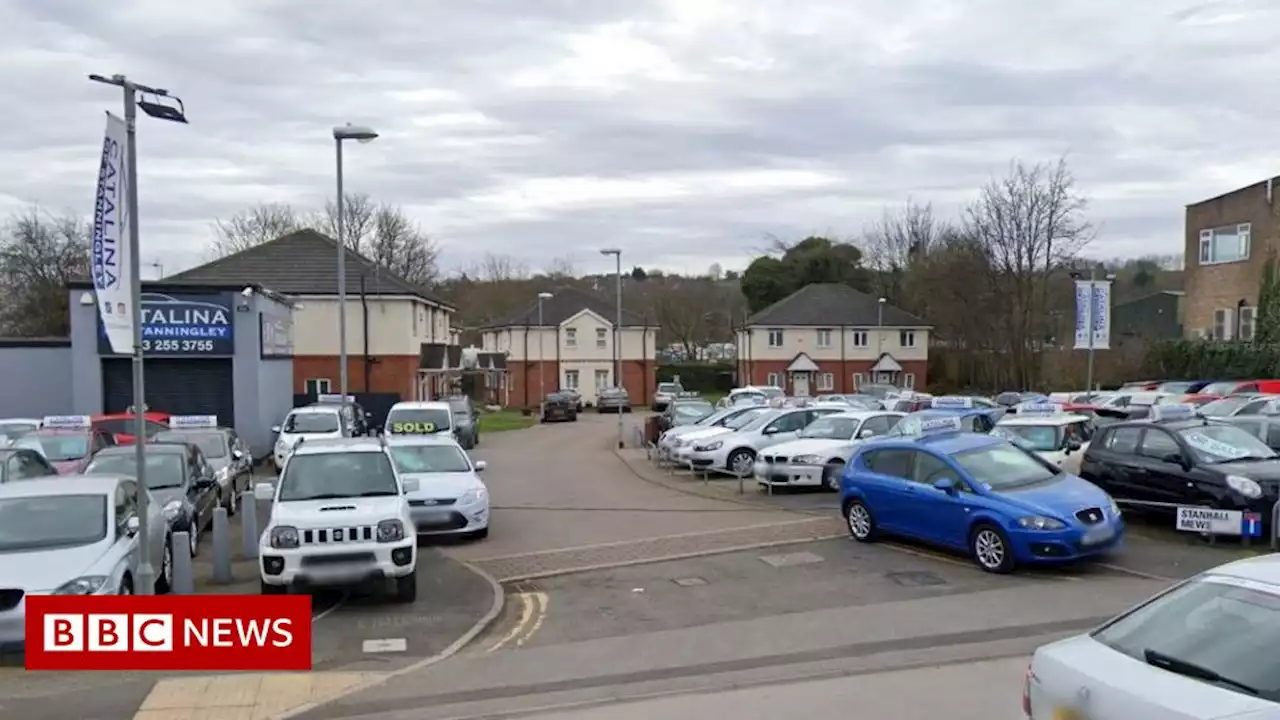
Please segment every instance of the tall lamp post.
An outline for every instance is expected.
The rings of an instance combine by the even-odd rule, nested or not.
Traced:
[[[138,107],[150,117],[171,122],[187,124],[184,105],[180,99],[159,88],[154,88],[136,83],[119,74],[107,77],[91,73],[91,81],[121,88],[123,92],[123,109],[126,128],[126,167],[125,171],[130,277],[130,308],[132,331],[133,412],[137,476],[136,506],[139,517],[138,540],[141,553],[134,590],[138,594],[153,594],[156,569],[151,565],[149,515],[150,498],[145,477],[145,443],[146,433],[143,343],[142,336],[138,182],[137,178],[136,123]]]
[[[883,318],[884,308],[887,301],[886,297],[879,297],[877,309],[877,365],[883,353]],[[872,373],[871,383],[880,383],[878,373]]]
[[[613,338],[614,381],[617,387],[626,391],[621,365],[622,313],[622,296],[621,249],[615,248],[600,249],[601,254],[607,256],[611,255],[615,257],[616,271],[616,311]],[[619,450],[624,448],[622,411],[619,407],[617,415],[617,442]],[[628,403],[630,401],[628,391]]]
[[[332,132],[335,142],[336,164],[336,207],[337,257],[338,317],[340,350],[339,354],[340,368],[340,394],[344,399],[348,393],[348,360],[346,326],[346,288],[345,207],[343,161],[343,141],[348,140],[355,140],[362,143],[370,142],[378,137],[378,133],[368,127],[348,125],[334,127]]]
[[[538,344],[539,352],[539,377],[540,405],[544,402],[546,397],[545,388],[544,347],[544,339],[545,331],[543,325],[543,301],[553,298],[553,294],[548,292],[540,292],[537,296],[538,328],[539,328]]]

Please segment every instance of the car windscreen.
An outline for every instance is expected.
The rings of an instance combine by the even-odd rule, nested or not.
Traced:
[[[660,383],[657,388],[657,393],[668,394],[674,394],[680,392],[682,389],[680,385],[675,383]]]
[[[146,458],[146,483],[149,488],[154,489],[180,487],[184,484],[185,470],[185,454],[175,452],[147,453]],[[137,476],[137,462],[133,452],[125,453],[113,452],[107,455],[99,454],[91,461],[86,469],[86,474],[101,474]]]
[[[767,398],[763,393],[755,392],[743,392],[732,394],[729,398],[730,403],[735,405],[740,404],[762,404],[766,402]]]
[[[1257,437],[1238,427],[1219,423],[1180,429],[1176,432],[1190,448],[1200,462],[1212,464],[1218,464],[1246,460],[1270,459],[1280,457],[1269,447]]]
[[[89,434],[45,434],[38,437],[42,450],[42,454],[51,462],[63,462],[82,459],[89,453]]]
[[[1045,452],[1058,451],[1062,446],[1062,437],[1063,425],[1031,425],[1009,424],[1000,426],[1005,431],[1016,435],[1023,440],[1024,446],[1036,451]]]
[[[107,533],[107,497],[101,493],[0,498],[0,552],[17,552],[92,544],[103,540]]]
[[[1188,381],[1180,381],[1176,382],[1167,382],[1156,387],[1156,392],[1176,394],[1188,394],[1193,383]]]
[[[741,413],[723,422],[722,426],[729,429],[735,430],[743,428],[755,421],[762,414],[766,412],[764,408],[752,408]]]
[[[781,415],[781,411],[775,410],[763,410],[748,422],[740,427],[734,429],[745,431],[752,431],[760,429]]]
[[[1181,674],[1225,690],[1280,702],[1280,665],[1274,661],[1275,649],[1280,643],[1280,595],[1274,586],[1226,576],[1209,575],[1193,579],[1153,599],[1092,633],[1094,640],[1138,661],[1168,672]]]
[[[287,462],[280,483],[278,501],[299,501],[398,495],[398,489],[394,470],[387,455],[382,452],[336,452],[329,453],[293,455]]]
[[[763,388],[759,390],[766,398],[771,399],[784,397],[785,393],[782,389],[776,388]]]
[[[1236,388],[1242,384],[1240,381],[1220,381],[1212,383],[1200,389],[1199,394],[1218,395],[1228,395],[1233,392]]]
[[[1047,481],[1057,476],[1059,472],[1026,450],[1012,443],[1002,443],[976,448],[958,453],[953,456],[954,460],[978,482],[983,484],[989,489],[997,490]]]
[[[1221,416],[1228,416],[1245,405],[1257,399],[1258,398],[1247,396],[1232,396],[1218,399],[1203,405],[1199,408],[1199,414],[1210,417]]]
[[[341,429],[338,412],[296,412],[290,414],[286,419],[282,429],[284,433],[295,434],[316,434],[337,432]]]
[[[466,456],[458,447],[451,445],[397,445],[390,448],[395,465],[401,473],[452,473],[469,472],[472,468]]]
[[[714,407],[711,403],[705,402],[678,402],[673,405],[672,412],[674,415],[687,418],[700,419],[708,416],[714,412]]]
[[[129,435],[136,435],[136,420],[132,418],[113,418],[98,420],[93,423],[94,427],[111,434],[116,435],[120,434]],[[160,432],[167,430],[167,425],[149,420],[144,420],[145,436],[149,438]]]
[[[840,440],[849,440],[853,438],[860,424],[859,419],[831,416],[817,418],[799,433],[800,438],[810,438]]]
[[[197,446],[205,457],[211,459],[219,459],[228,456],[226,436],[219,432],[181,430],[160,432],[151,439],[163,442],[180,442],[193,444]]]
[[[450,411],[444,408],[402,408],[393,410],[389,413],[386,425],[386,429],[389,434],[431,434],[451,430],[451,422]]]
[[[16,438],[30,433],[39,429],[39,425],[34,423],[20,422],[5,422],[0,424],[0,434],[12,438]]]

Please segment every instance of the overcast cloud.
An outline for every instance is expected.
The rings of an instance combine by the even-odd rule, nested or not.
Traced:
[[[0,0],[0,92],[8,121],[0,139],[0,211],[35,203],[90,212],[105,109],[119,113],[118,92],[86,81],[86,73],[122,73],[183,96],[192,124],[184,127],[141,118],[139,152],[143,256],[171,273],[198,263],[207,251],[211,220],[265,200],[317,207],[333,191],[332,125],[349,122],[374,126],[383,137],[346,152],[347,188],[401,205],[441,242],[446,267],[463,268],[488,252],[520,256],[536,269],[553,256],[571,257],[581,271],[605,269],[596,247],[619,245],[626,263],[702,272],[713,263],[742,268],[769,237],[798,238],[814,232],[849,238],[909,196],[951,215],[1014,156],[1033,163],[1067,154],[1101,232],[1089,254],[1107,256],[1181,252],[1183,206],[1275,174],[1280,106],[1274,78],[1280,63],[1280,8],[1274,1],[1076,0],[1054,3],[1019,0],[628,0],[459,0],[431,3],[319,0],[117,0]]]

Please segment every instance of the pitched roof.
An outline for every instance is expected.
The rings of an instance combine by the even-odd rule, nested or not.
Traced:
[[[297,295],[337,295],[336,241],[321,233],[308,229],[303,229],[166,278],[165,283],[227,283],[258,284],[281,293]],[[451,305],[423,288],[404,279],[355,252],[346,250],[346,293],[357,296],[361,291],[361,276],[364,276],[364,292],[369,295],[412,295],[451,309]]]
[[[746,322],[746,326],[772,326],[777,327],[800,326],[833,327],[838,326],[859,326],[874,327],[881,322],[878,299],[844,284],[825,283],[807,285],[789,296],[752,315]],[[886,302],[883,307],[882,324],[887,327],[930,327],[925,321]]]
[[[615,320],[617,313],[615,301],[590,292],[571,287],[563,287],[552,290],[552,297],[541,301],[541,327],[557,326],[585,310],[589,310],[611,323]],[[486,325],[483,329],[490,329],[517,326],[539,327],[539,303],[535,299],[527,308],[503,319]],[[640,316],[626,308],[625,297],[622,317],[623,325],[632,327],[651,325]]]

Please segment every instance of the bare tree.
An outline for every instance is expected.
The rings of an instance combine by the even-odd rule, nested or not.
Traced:
[[[348,248],[358,253],[365,254],[369,243],[376,231],[379,207],[366,193],[344,194],[343,221],[343,240]],[[331,199],[326,201],[322,211],[309,220],[309,226],[335,239],[339,237],[338,228],[338,210],[336,201]]]
[[[879,294],[900,306],[911,305],[907,300],[905,284],[911,267],[938,245],[943,234],[948,231],[948,226],[934,218],[932,206],[928,204],[920,205],[909,199],[903,207],[884,211],[883,217],[866,231],[863,242],[868,266],[874,270],[873,283]]]
[[[511,255],[486,253],[479,266],[473,273],[481,282],[496,283],[528,279],[529,275],[528,265]]]
[[[577,276],[576,268],[571,258],[563,256],[551,258],[544,272],[547,277],[555,279],[566,279],[573,278]]]
[[[72,213],[56,215],[32,207],[12,215],[0,230],[0,285],[7,299],[0,309],[0,322],[7,333],[18,336],[66,336],[70,334],[67,284],[70,280],[89,276],[92,227],[88,221]]]
[[[419,226],[407,217],[399,207],[385,204],[378,207],[374,215],[373,232],[361,249],[368,258],[405,280],[424,287],[433,284],[438,276],[438,247],[430,237],[423,232]]]
[[[652,283],[646,289],[653,316],[661,329],[660,344],[673,343],[681,345],[687,358],[697,358],[700,348],[722,336],[727,339],[731,308],[726,303],[726,298],[718,292],[714,282],[706,278],[667,277],[660,283]]]
[[[290,205],[278,203],[263,203],[225,219],[216,220],[213,224],[215,240],[210,251],[215,259],[246,250],[297,230],[305,225],[305,221]]]

